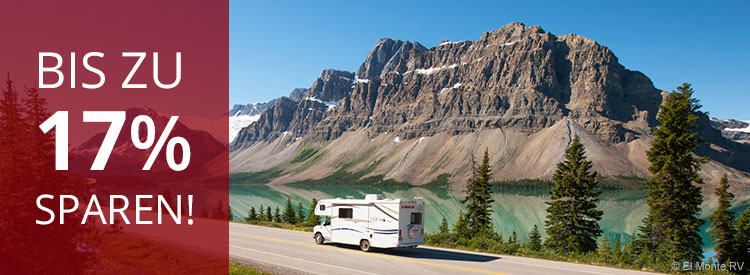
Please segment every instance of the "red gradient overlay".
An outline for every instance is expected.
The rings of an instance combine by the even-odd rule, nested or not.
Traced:
[[[228,1],[11,1],[3,1],[0,19],[0,68],[3,94],[0,109],[0,263],[0,273],[59,273],[66,274],[95,273],[186,273],[226,273],[228,262]],[[149,171],[142,170],[153,148],[137,149],[131,139],[132,119],[144,114],[154,121],[158,141],[171,116],[179,117],[169,137],[183,137],[189,144],[191,153],[189,167],[183,171],[173,171],[167,163],[165,144]],[[109,123],[83,123],[83,111],[125,111],[126,119],[104,171],[94,171],[90,169],[109,127]],[[69,115],[69,171],[55,171],[54,130],[44,134],[37,126],[56,111],[67,111]],[[53,52],[62,56],[63,84],[57,88],[38,89],[39,52]],[[139,58],[123,57],[122,52],[146,52],[146,57],[129,82],[148,85],[143,89],[123,89],[121,85]],[[154,52],[158,52],[158,76],[162,83],[171,84],[176,78],[176,53],[181,52],[181,80],[174,89],[158,88],[153,78]],[[101,52],[104,58],[92,57],[88,63],[105,74],[104,86],[96,89],[84,89],[82,83],[95,84],[100,77],[83,66],[83,56],[90,52]],[[72,195],[79,201],[76,210],[64,215],[64,224],[60,224],[60,195]],[[97,197],[105,218],[104,222],[96,215],[89,216],[82,224],[82,218],[93,196]],[[157,211],[158,195],[175,211],[181,210],[181,221],[178,225],[166,210]],[[115,196],[125,196],[129,205],[124,213],[130,225],[117,213],[112,225],[109,209],[124,207],[123,199],[109,200]],[[57,215],[51,224],[41,225],[35,221],[48,221],[51,216],[37,205],[37,198],[44,193],[54,197],[40,202]],[[140,219],[154,224],[136,224],[136,196],[142,196],[139,206],[152,208],[140,211]],[[56,73],[44,73],[44,83],[57,83]],[[147,128],[143,124],[137,131],[141,142],[146,140]],[[75,88],[71,88],[71,63],[75,60]],[[73,208],[73,199],[62,200],[63,208]],[[48,67],[55,65],[56,59],[46,58],[44,64]],[[185,157],[178,148],[174,156],[178,161]],[[164,220],[157,225],[159,214]]]

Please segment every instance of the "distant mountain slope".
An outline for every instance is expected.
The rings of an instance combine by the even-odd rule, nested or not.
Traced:
[[[416,42],[382,39],[377,42],[355,75],[323,72],[308,92],[313,100],[295,101],[283,98],[261,115],[259,121],[243,129],[231,145],[230,170],[236,172],[280,169],[285,172],[273,183],[281,183],[326,177],[338,171],[355,172],[418,184],[428,183],[441,175],[448,175],[452,183],[464,183],[470,172],[470,157],[477,157],[486,149],[491,153],[495,179],[549,178],[573,134],[581,135],[589,156],[595,163],[595,169],[604,175],[620,175],[649,177],[645,152],[650,146],[652,128],[658,124],[656,116],[666,93],[654,87],[649,78],[639,72],[626,69],[609,49],[590,39],[573,34],[556,36],[537,26],[528,27],[520,23],[511,23],[498,30],[485,33],[476,41],[445,42],[429,49]],[[704,166],[704,174],[712,179],[727,171],[735,179],[747,181],[750,168],[750,146],[730,141],[710,126],[708,117],[703,117],[700,135],[712,145],[700,147],[699,154],[710,156],[716,160]],[[339,101],[332,109],[321,101]]]
[[[750,143],[750,121],[738,121],[733,119],[723,120],[711,118],[711,126],[717,130],[721,131],[722,135],[728,139],[738,142],[745,143]]]

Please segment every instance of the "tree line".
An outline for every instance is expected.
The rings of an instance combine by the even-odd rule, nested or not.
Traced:
[[[701,165],[709,160],[705,157],[698,157],[693,153],[703,141],[696,135],[698,118],[703,114],[698,100],[692,97],[694,92],[689,83],[685,83],[669,94],[656,117],[661,124],[654,129],[655,139],[647,153],[652,177],[646,181],[648,213],[638,231],[623,248],[618,239],[613,245],[602,233],[599,223],[602,213],[597,207],[601,187],[592,162],[586,158],[584,146],[577,134],[564,151],[564,160],[558,163],[552,178],[554,185],[549,192],[544,227],[547,236],[544,240],[538,226],[534,225],[528,237],[529,242],[519,243],[515,232],[506,240],[496,232],[491,218],[493,201],[491,187],[492,173],[486,149],[481,164],[472,163],[473,172],[465,191],[466,196],[461,202],[466,206],[451,229],[444,217],[437,233],[426,236],[427,244],[467,248],[498,253],[518,254],[565,260],[574,259],[640,269],[645,268],[660,271],[672,271],[672,263],[703,262],[702,241],[698,233],[704,222],[699,217],[703,197],[700,185],[704,183],[698,174]],[[738,216],[730,210],[733,195],[729,192],[730,182],[725,174],[715,192],[720,206],[709,216],[711,235],[715,240],[716,262],[729,265],[729,261],[750,263],[750,207]]]
[[[301,226],[314,226],[320,224],[320,217],[313,212],[318,202],[317,199],[313,199],[310,208],[306,211],[303,206],[302,201],[298,203],[296,209],[293,205],[290,198],[287,198],[286,204],[282,213],[278,205],[273,212],[271,206],[265,207],[261,204],[257,211],[255,207],[251,207],[244,219],[245,222],[253,224],[268,223],[283,223]]]

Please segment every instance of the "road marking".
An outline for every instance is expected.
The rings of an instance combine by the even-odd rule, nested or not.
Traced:
[[[332,265],[313,261],[308,260],[289,256],[272,253],[253,249],[247,248],[242,247],[234,245],[229,245],[229,246],[234,248],[246,250],[264,254],[271,255],[277,257],[287,258],[290,259],[309,263],[316,264],[329,267],[337,268],[345,270],[352,272],[364,273],[365,274],[378,275],[378,274],[349,268]]]
[[[321,249],[326,249],[336,251],[345,252],[388,259],[400,261],[441,267],[459,270],[498,275],[509,275],[507,274],[477,269],[444,264],[423,261],[403,258],[380,254],[369,253],[358,251],[343,249],[327,246],[297,242],[265,237],[258,236],[234,232],[229,232],[229,234],[234,235],[247,237],[284,243],[318,248]]]

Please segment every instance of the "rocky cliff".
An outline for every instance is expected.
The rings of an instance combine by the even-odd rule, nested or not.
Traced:
[[[628,175],[648,177],[645,155],[651,140],[651,127],[657,126],[656,116],[665,93],[657,89],[643,73],[626,69],[609,49],[593,40],[573,34],[556,36],[539,27],[513,23],[494,31],[485,33],[476,41],[445,42],[429,49],[416,42],[382,39],[377,42],[353,78],[350,74],[324,71],[308,91],[310,100],[282,100],[263,114],[260,121],[243,130],[233,144],[230,165],[231,171],[257,171],[274,168],[294,172],[285,174],[274,182],[287,182],[310,178],[319,178],[341,169],[367,169],[370,174],[418,184],[429,182],[438,175],[449,174],[453,182],[461,182],[469,175],[468,160],[486,147],[494,156],[493,161],[497,179],[548,178],[573,133],[583,136],[590,157],[596,161],[598,170],[605,175]],[[742,178],[750,169],[750,165],[740,162],[750,156],[750,149],[722,138],[704,119],[704,133],[714,145],[702,149],[705,155],[723,154],[714,171],[730,170]],[[304,146],[317,148],[318,156],[312,161],[300,164],[290,162]],[[307,102],[328,102],[329,106]]]

